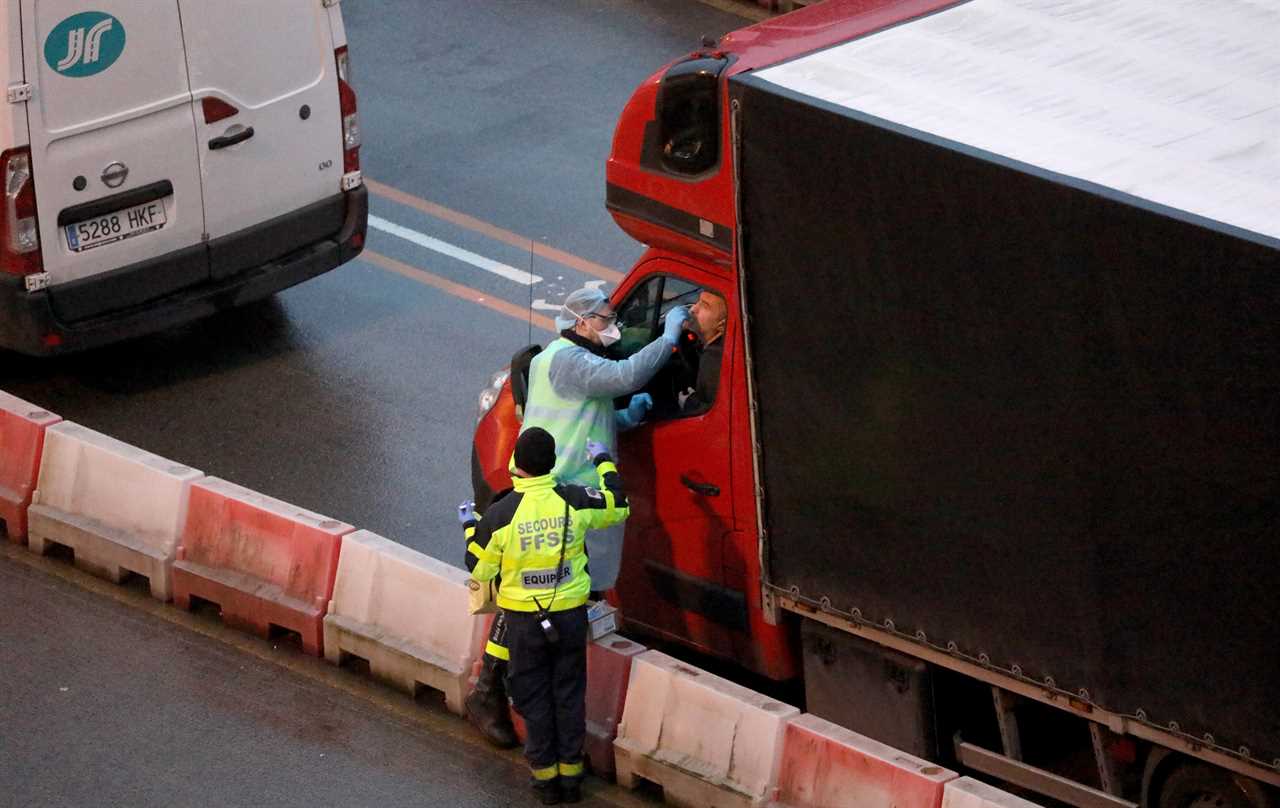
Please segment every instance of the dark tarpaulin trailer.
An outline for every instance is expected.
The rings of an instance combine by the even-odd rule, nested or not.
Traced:
[[[897,631],[958,650],[1087,697],[1103,708],[1203,737],[1267,763],[1280,758],[1280,585],[1280,474],[1280,245],[1274,240],[1151,204],[802,96],[748,74],[729,83],[738,116],[743,274],[756,391],[770,584],[878,624],[891,619]]]

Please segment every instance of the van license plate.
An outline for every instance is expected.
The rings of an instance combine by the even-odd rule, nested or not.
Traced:
[[[156,200],[66,226],[65,230],[68,246],[72,251],[80,252],[135,236],[161,228],[166,224],[165,210],[163,200]]]

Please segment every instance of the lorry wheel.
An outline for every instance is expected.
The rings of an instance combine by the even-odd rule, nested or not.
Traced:
[[[1158,803],[1154,808],[1269,808],[1265,793],[1252,781],[1235,776],[1228,772],[1199,762],[1184,762],[1176,766],[1168,775],[1160,788]]]

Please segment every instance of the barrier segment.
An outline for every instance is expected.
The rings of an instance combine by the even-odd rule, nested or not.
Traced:
[[[634,657],[623,717],[614,746],[617,782],[627,788],[635,788],[639,777],[662,785],[666,801],[679,805],[721,808],[764,805],[776,786],[785,726],[800,714],[797,709],[651,650]]]
[[[957,773],[912,756],[811,714],[805,714],[788,723],[785,731],[777,797],[770,808],[941,808],[946,783],[958,777]]]
[[[173,597],[179,608],[190,609],[192,597],[217,604],[226,623],[270,639],[273,626],[298,632],[305,653],[323,655],[323,619],[332,595],[342,536],[353,531],[353,527],[266,496],[221,479],[211,477],[192,483],[187,514],[173,570]]]
[[[76,566],[119,584],[127,571],[148,577],[152,596],[164,602],[171,597],[171,571],[178,539],[185,518],[191,482],[204,477],[201,472],[130,445],[73,422],[62,422],[46,430],[38,483],[29,511],[29,549],[42,555],[53,542],[72,548]]]
[[[485,616],[468,614],[468,573],[363,529],[343,537],[333,594],[324,623],[324,646],[327,659],[338,665],[346,655],[355,655],[368,661],[371,673],[414,696],[420,684],[442,692],[449,710],[462,716],[463,703],[473,665],[482,655],[487,632]]]
[[[625,707],[633,659],[646,651],[645,647],[615,634],[609,634],[589,644],[587,661],[588,671],[588,686],[586,696],[586,737],[584,747],[591,768],[598,775],[606,777],[617,776],[613,743],[617,736]]]
[[[27,538],[27,513],[36,485],[45,433],[47,428],[61,421],[61,417],[5,392],[0,391],[0,516],[10,541],[25,545]]]
[[[941,808],[1042,808],[1036,803],[1019,797],[969,777],[960,777],[946,783]]]

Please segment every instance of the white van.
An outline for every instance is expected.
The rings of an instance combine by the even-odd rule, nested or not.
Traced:
[[[360,136],[338,0],[0,0],[0,80],[8,94],[0,118],[0,176],[3,180],[0,220],[0,346],[36,356],[81,349],[150,332],[266,296],[336,267],[360,253],[366,233],[367,195],[359,169]]]

